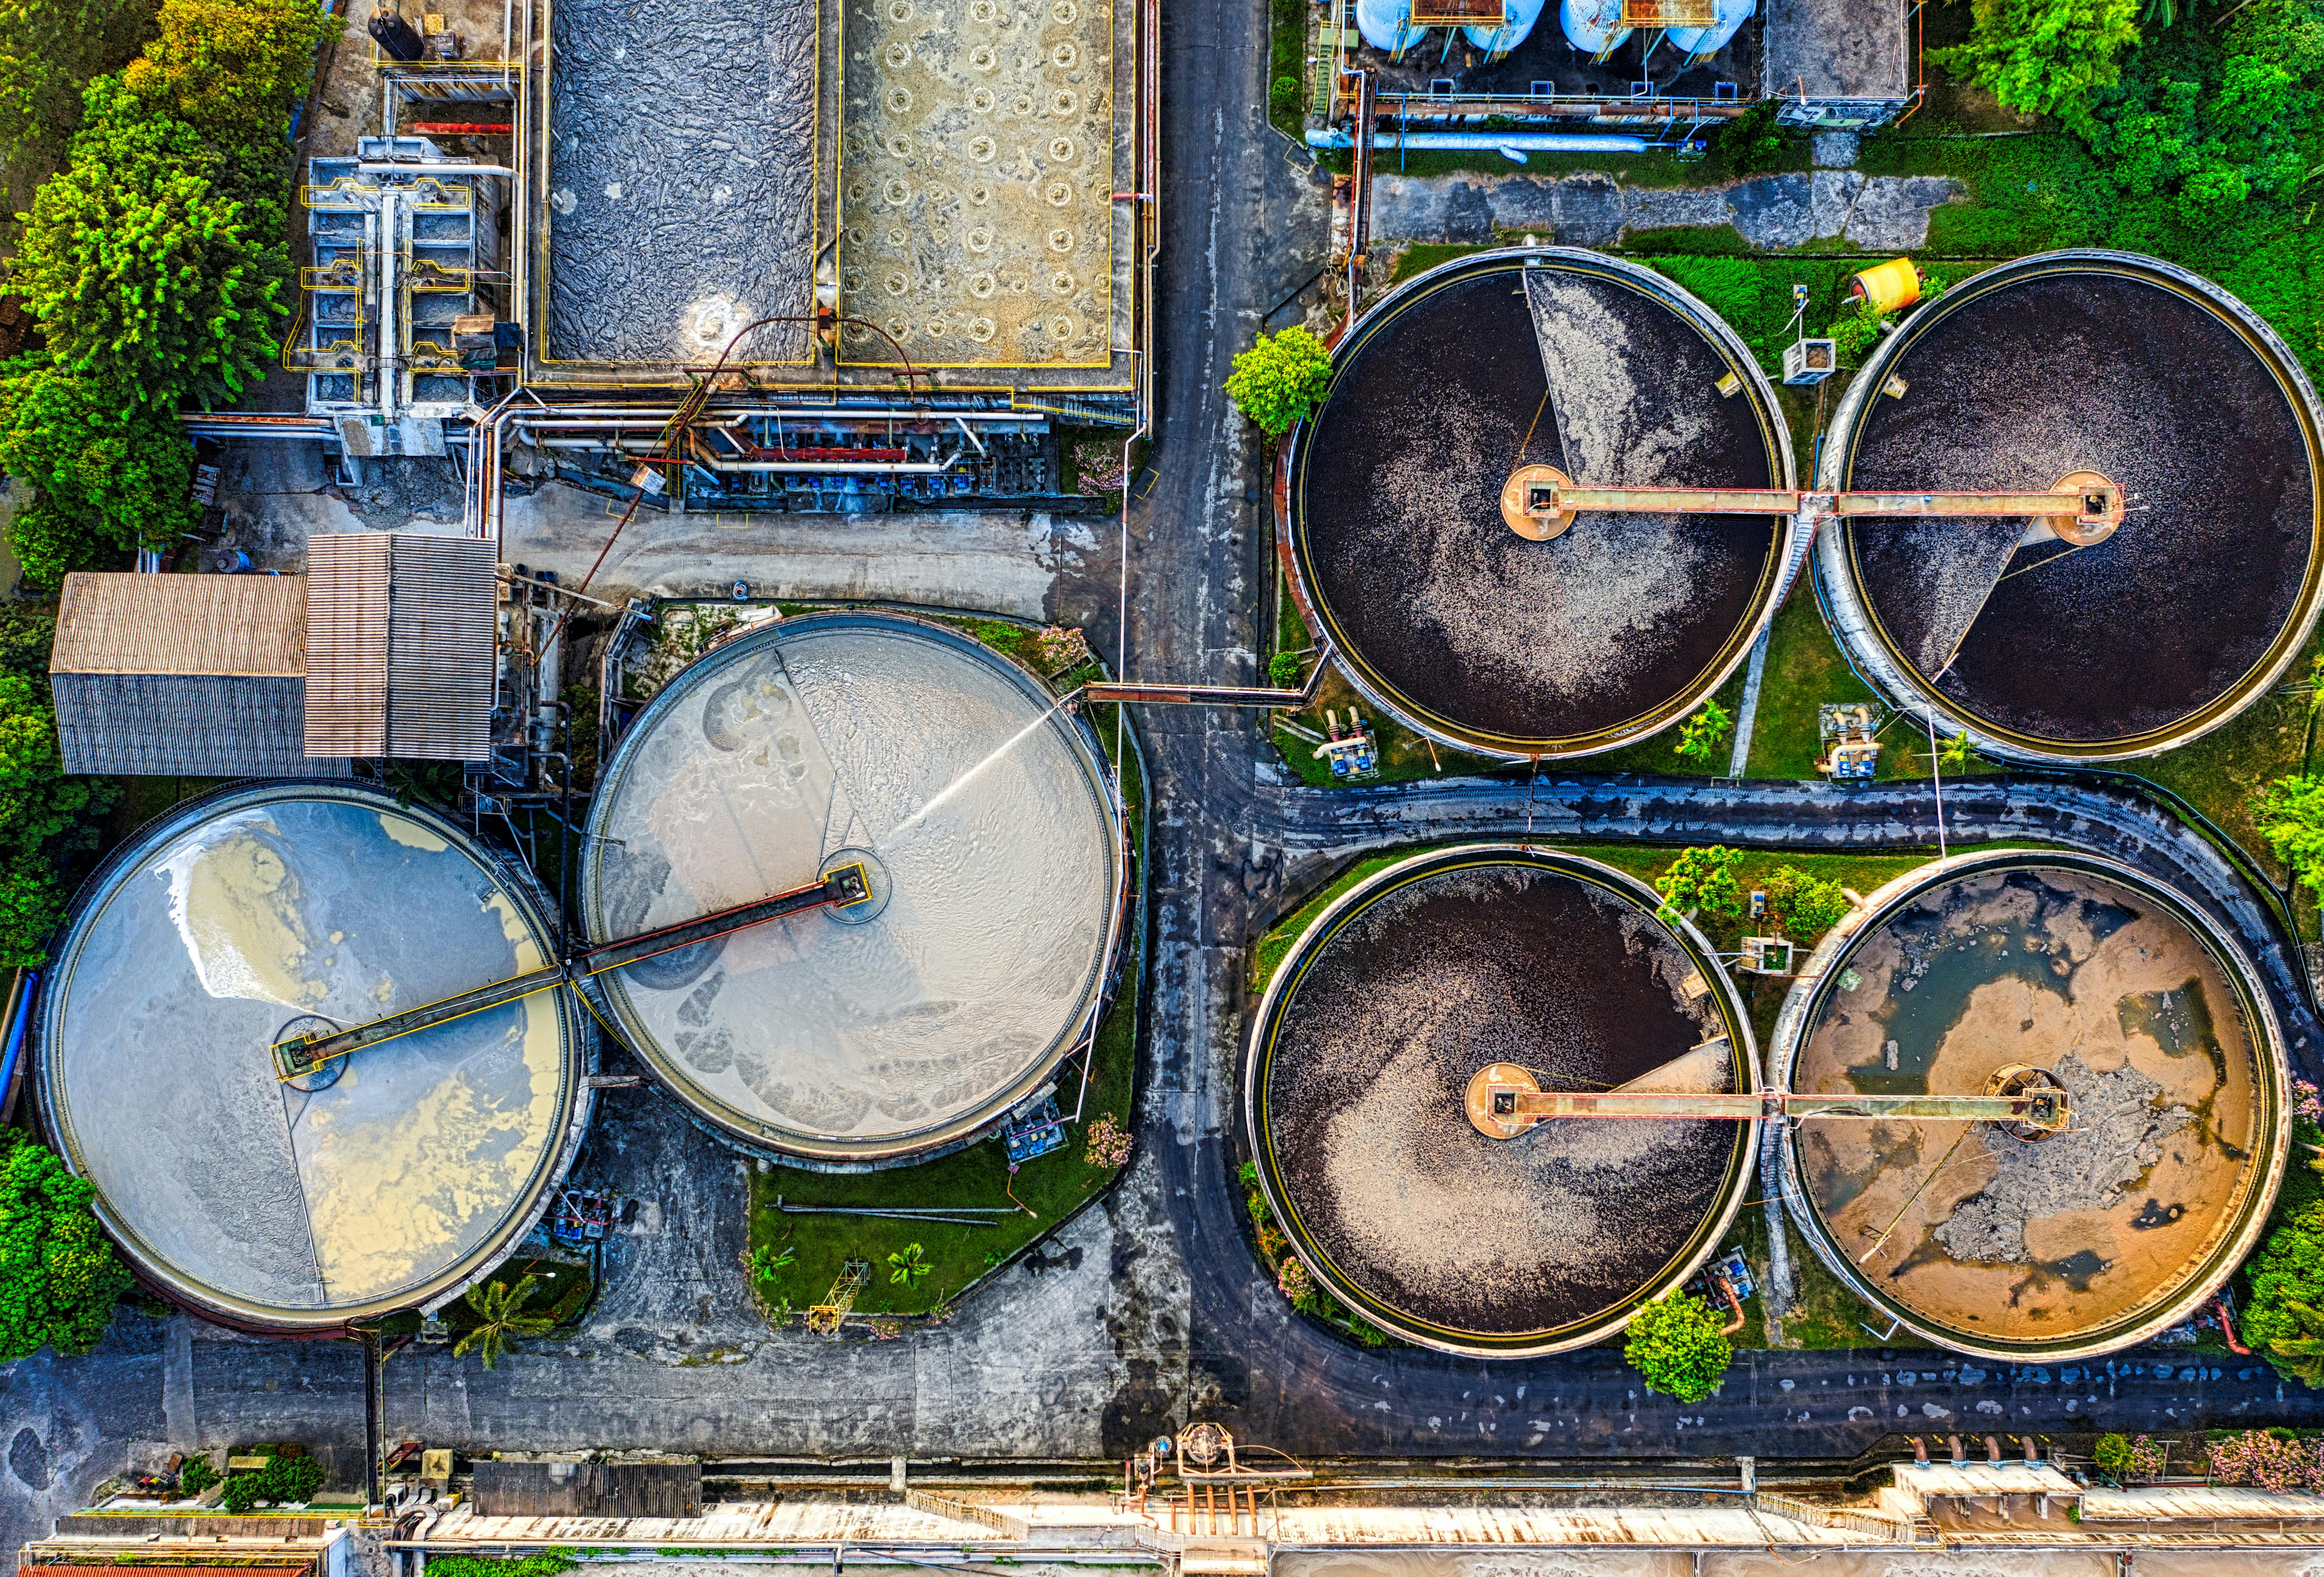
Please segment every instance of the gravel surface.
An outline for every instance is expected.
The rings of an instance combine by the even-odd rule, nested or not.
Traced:
[[[657,0],[567,0],[554,8],[550,100],[549,357],[561,361],[622,363],[712,362],[743,326],[768,314],[809,314],[818,203],[815,189],[816,9],[813,0],[780,0],[747,8]],[[738,349],[737,362],[799,361],[808,356],[808,327],[781,324],[761,330]]]
[[[1850,532],[1873,615],[1925,676],[1951,659],[1940,687],[1972,713],[2010,730],[2067,742],[2117,738],[2166,726],[2226,693],[2257,662],[2292,613],[2310,558],[2314,482],[2291,405],[2270,372],[2211,310],[2152,284],[2080,273],[2028,279],[1960,304],[1906,350],[1898,367],[1909,392],[1875,401],[1855,449],[1849,484],[1858,488],[2045,489],[2074,469],[2098,469],[2129,492],[2134,512],[2107,543],[2068,554],[2047,543],[2008,558],[2003,579],[1992,540],[2009,525],[1895,521],[1857,524]]]
[[[1412,303],[1363,341],[1342,369],[1305,456],[1301,528],[1317,592],[1363,664],[1412,708],[1517,752],[1659,721],[1690,700],[1757,613],[1753,595],[1774,543],[1773,527],[1755,517],[1588,517],[1552,543],[1521,540],[1503,523],[1498,496],[1517,463],[1555,464],[1581,480],[1601,484],[1768,486],[1773,465],[1747,395],[1723,400],[1712,386],[1725,368],[1694,327],[1645,295],[1595,276],[1532,270],[1533,300],[1513,269],[1457,281]]]
[[[1711,999],[1683,994],[1688,961],[1649,914],[1582,881],[1512,866],[1429,874],[1377,900],[1334,936],[1288,1002],[1267,1080],[1274,1143],[1293,1207],[1323,1252],[1357,1285],[1414,1317],[1462,1332],[1502,1336],[1555,1330],[1591,1317],[1660,1276],[1712,1211],[1740,1130],[1729,1123],[1560,1120],[1508,1142],[1484,1139],[1466,1119],[1462,1097],[1469,1077],[1488,1063],[1509,1060],[1533,1071],[1547,1089],[1607,1089],[1659,1069],[1721,1029]]]

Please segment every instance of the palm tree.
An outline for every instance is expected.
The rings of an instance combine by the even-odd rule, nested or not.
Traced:
[[[469,1288],[464,1299],[478,1319],[478,1324],[457,1342],[453,1355],[465,1356],[473,1350],[478,1352],[489,1370],[504,1352],[521,1351],[518,1338],[541,1335],[553,1328],[554,1321],[545,1316],[525,1315],[520,1312],[536,1286],[537,1277],[528,1274],[512,1286],[493,1282]]]
[[[915,1241],[899,1252],[891,1252],[886,1258],[891,1272],[890,1279],[892,1285],[911,1286],[934,1268],[923,1259],[923,1246]]]

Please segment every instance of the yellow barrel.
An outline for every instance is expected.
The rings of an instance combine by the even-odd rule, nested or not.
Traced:
[[[1921,293],[1921,277],[1910,258],[1897,257],[1855,273],[1850,282],[1849,300],[1870,301],[1877,312],[1887,313],[1915,303]]]

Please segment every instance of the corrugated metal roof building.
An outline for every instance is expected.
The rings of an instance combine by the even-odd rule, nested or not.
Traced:
[[[490,715],[494,697],[495,546],[483,540],[401,533],[354,533],[315,536],[309,540],[305,749],[318,757],[392,757],[409,760],[484,761],[491,755]]]
[[[307,586],[293,577],[79,573],[66,576],[50,668],[65,770],[75,773],[225,777],[346,774],[346,762],[309,759],[305,744]]]
[[[479,539],[367,531],[311,537],[309,576],[78,574],[67,576],[51,668],[65,767],[68,772],[213,777],[346,776],[354,757],[480,762],[489,759],[495,684],[496,548]]]

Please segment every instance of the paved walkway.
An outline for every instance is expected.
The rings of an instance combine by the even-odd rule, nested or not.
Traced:
[[[1716,187],[1648,188],[1625,185],[1609,172],[1586,172],[1556,178],[1512,174],[1416,177],[1394,174],[1394,154],[1383,152],[1373,189],[1373,235],[1385,239],[1462,243],[1489,243],[1496,231],[1529,231],[1561,244],[1602,248],[1642,230],[1732,225],[1751,246],[1770,250],[1795,248],[1815,239],[1843,239],[1863,252],[1901,252],[1926,245],[1930,209],[1967,194],[1964,186],[1949,177],[1867,176],[1854,170],[1820,169],[1812,171],[1753,176]]]

